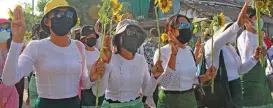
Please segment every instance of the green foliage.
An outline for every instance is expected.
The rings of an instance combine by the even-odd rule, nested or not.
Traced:
[[[49,0],[38,0],[37,6],[37,10],[42,13],[44,12],[44,8],[45,6],[48,1]]]

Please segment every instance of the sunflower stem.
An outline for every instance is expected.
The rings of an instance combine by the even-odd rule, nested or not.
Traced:
[[[214,36],[212,36],[212,40],[211,47],[212,50],[211,55],[211,66],[213,66],[214,60]],[[212,78],[211,88],[211,92],[213,95],[214,91],[214,78]]]
[[[100,56],[99,57],[100,61],[103,61],[102,56],[103,56],[103,52],[104,48],[103,50],[104,39],[106,32],[105,34],[106,30],[106,24],[103,24],[102,29],[103,32],[101,40],[100,47],[101,48],[100,51]],[[99,102],[99,93],[100,83],[100,79],[101,75],[99,74],[98,73],[98,77],[96,91],[96,108],[100,107],[99,106],[98,104]]]
[[[258,44],[259,46],[263,46],[263,38],[261,28],[261,7],[258,7],[256,4],[256,10],[257,24],[256,22],[258,37]],[[259,59],[260,63],[262,66],[263,67],[264,67],[265,59],[264,61],[264,56],[261,54],[260,54]],[[258,52],[260,53],[261,53],[262,52]]]

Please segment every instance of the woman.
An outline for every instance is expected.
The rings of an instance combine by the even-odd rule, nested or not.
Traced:
[[[255,64],[249,72],[243,75],[242,79],[243,83],[242,82],[243,90],[243,99],[244,107],[249,108],[257,108],[255,107],[264,108],[272,108],[273,106],[273,102],[271,94],[269,89],[267,80],[266,79],[265,70],[265,66],[262,66],[260,62],[259,62]],[[245,26],[246,29],[242,33],[238,39],[238,49],[243,63],[247,62],[248,60],[253,59],[252,55],[255,51],[255,49],[258,45],[258,39],[256,23],[257,18],[256,17],[256,10],[251,8],[248,8],[247,13],[249,19],[249,23]],[[262,26],[260,27],[263,27],[263,21],[261,19]],[[266,52],[261,52],[264,53]]]
[[[29,76],[30,77],[29,80],[29,91],[28,95],[29,93],[30,106],[33,108],[35,108],[35,104],[38,97],[37,89],[36,80],[36,72],[34,71],[35,72],[31,72]],[[46,32],[45,33],[42,29],[40,25],[41,24],[35,24],[34,26],[33,24],[32,31],[32,40],[41,40],[47,38],[49,36]]]
[[[141,100],[139,92],[141,88],[142,89],[144,96],[150,96],[155,89],[156,85],[156,79],[159,75],[154,76],[150,77],[148,69],[148,65],[143,55],[137,54],[137,50],[141,45],[144,41],[147,36],[145,32],[142,28],[137,25],[131,20],[123,20],[118,24],[116,29],[116,33],[113,37],[112,41],[114,48],[115,54],[112,55],[110,49],[104,51],[108,52],[108,62],[105,66],[105,75],[102,77],[101,82],[102,89],[100,89],[100,93],[105,93],[105,100],[103,101],[102,108],[145,108]],[[91,71],[96,71],[97,69],[92,68]],[[91,76],[95,78],[95,75]],[[145,104],[145,99],[143,101]],[[98,63],[94,64],[97,65]]]
[[[0,78],[0,108],[18,108],[19,106],[19,96],[15,86],[8,86],[4,84],[3,83],[1,77]],[[10,42],[11,40],[10,33],[9,33],[6,31],[1,31],[0,33],[0,37],[3,37],[1,38],[0,39],[0,47],[1,53],[0,51],[1,63],[1,70],[0,74],[2,77],[3,68],[7,54],[7,52],[9,49]],[[1,23],[0,22],[0,26],[4,28]]]
[[[13,36],[9,54],[4,68],[3,78],[3,82],[8,85],[13,85],[26,75],[27,75],[34,69],[36,73],[37,88],[39,97],[36,102],[35,108],[80,108],[80,101],[78,95],[78,88],[82,80],[82,89],[90,88],[92,84],[89,78],[88,73],[85,62],[87,62],[82,58],[86,55],[80,51],[83,51],[84,45],[80,42],[69,39],[67,35],[71,29],[76,24],[77,20],[77,14],[74,8],[69,6],[65,0],[53,0],[48,2],[45,6],[44,15],[41,22],[41,27],[45,32],[50,33],[50,39],[37,40],[30,42],[21,55],[19,57],[19,52],[22,48],[22,44],[24,37],[25,29],[24,18],[22,8],[18,7],[14,10],[14,15],[15,17],[11,24],[12,26]]]
[[[240,75],[247,73],[248,71],[252,69],[252,67],[256,65],[259,59],[259,55],[258,50],[262,50],[262,49],[256,48],[256,53],[252,52],[253,58],[246,61],[242,63],[240,57],[237,53],[235,49],[230,43],[231,43],[235,42],[237,37],[237,33],[240,29],[248,20],[247,15],[246,17],[247,4],[245,4],[236,22],[232,24],[232,20],[226,20],[229,18],[225,18],[226,24],[214,33],[214,38],[213,45],[214,43],[213,51],[211,46],[212,40],[213,39],[209,39],[206,43],[205,48],[205,54],[207,66],[212,66],[210,65],[216,66],[218,75],[215,80],[215,91],[214,95],[211,95],[216,99],[207,97],[208,98],[202,99],[204,100],[203,107],[216,108],[225,107],[229,107],[242,108],[243,106],[243,99],[241,85]],[[211,58],[212,52],[213,54],[214,60],[212,64]],[[206,91],[206,95],[211,93],[210,89],[209,91]],[[223,59],[222,59],[218,57],[223,56]],[[220,94],[223,93],[220,91],[224,91],[224,94]],[[218,80],[218,77],[220,78],[222,79]],[[217,86],[216,84],[220,85],[222,86]],[[263,53],[265,51],[263,48]],[[224,90],[220,89],[224,88]]]
[[[96,33],[93,26],[84,26],[81,30],[80,35],[81,33],[81,42],[83,42],[85,46],[86,51],[84,52],[86,53],[87,69],[91,69],[94,64],[95,64],[96,60],[98,60],[99,56],[99,51],[95,46],[99,37],[98,33],[97,35]],[[91,88],[85,89],[82,92],[82,97],[81,102],[82,108],[91,108],[96,106],[96,96],[93,94],[96,94],[96,88],[95,90],[96,84],[93,84]],[[104,98],[104,93],[103,91],[100,95],[99,100],[99,105],[100,107]]]
[[[191,40],[192,32],[192,28],[190,20],[185,16],[178,14],[167,19],[166,23],[166,27],[168,34],[169,44],[168,44],[161,48],[161,55],[159,60],[159,51],[157,50],[154,56],[154,63],[160,62],[162,61],[163,66],[166,71],[167,76],[171,76],[173,77],[167,78],[162,82],[159,80],[161,85],[161,89],[159,93],[158,108],[197,108],[197,104],[194,93],[192,88],[194,83],[210,81],[216,74],[214,67],[209,68],[208,72],[204,75],[196,77],[196,71],[197,69],[194,55],[190,47],[185,45]],[[165,76],[160,76],[163,77]]]

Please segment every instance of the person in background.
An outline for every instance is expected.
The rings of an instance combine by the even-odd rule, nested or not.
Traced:
[[[148,68],[151,75],[152,73],[152,69],[154,65],[153,62],[153,57],[156,50],[158,48],[158,44],[159,36],[156,28],[151,28],[148,36],[149,36],[147,41],[143,44],[142,45],[139,49],[138,52],[139,54],[144,55],[145,58],[148,64]],[[154,104],[157,105],[158,97],[158,86],[153,94],[153,96]],[[148,100],[150,99],[148,96]]]
[[[97,34],[96,33],[93,26],[83,26],[81,30],[81,42],[84,43],[85,47],[86,58],[87,64],[87,69],[91,69],[92,67],[98,59],[99,57],[100,52],[99,51],[95,46],[98,38],[99,38],[99,35]],[[81,102],[82,108],[86,108],[95,107],[96,105],[96,96],[93,94],[96,94],[96,89],[94,88],[98,85],[94,84],[93,84],[91,88],[87,89],[85,89],[82,91],[82,95]],[[102,93],[99,98],[99,105],[100,107],[102,103],[104,98],[104,93]]]
[[[260,62],[257,62],[255,66],[253,66],[251,70],[242,76],[243,97],[243,102],[244,108],[251,108],[255,107],[260,108],[273,108],[273,102],[272,98],[271,93],[268,86],[268,82],[266,78],[265,66],[262,66]],[[248,61],[254,58],[259,59],[259,56],[253,56],[253,52],[265,54],[266,56],[266,52],[261,51],[261,50],[257,52],[255,47],[258,47],[258,39],[256,22],[257,22],[256,14],[256,10],[252,8],[248,7],[247,14],[249,19],[249,23],[245,24],[245,29],[242,33],[238,38],[237,42],[238,48],[240,55],[243,64]],[[261,28],[259,29],[262,29],[263,25],[264,24],[262,18],[261,21]],[[265,49],[265,45],[264,43],[264,47]]]
[[[76,25],[77,19],[78,17],[75,9],[68,4],[65,0],[51,0],[46,3],[44,10],[45,15],[43,17],[41,23],[41,27],[45,32],[50,33],[50,38],[39,40],[34,40],[30,42],[21,55],[19,55],[23,45],[22,43],[24,39],[25,28],[24,17],[23,13],[22,8],[17,6],[14,11],[14,21],[12,21],[11,25],[13,33],[13,36],[10,49],[9,54],[6,61],[2,78],[4,84],[10,85],[14,85],[22,78],[30,73],[34,69],[36,73],[37,88],[39,97],[38,98],[35,105],[35,108],[81,108],[80,101],[78,94],[79,88],[85,89],[90,88],[93,82],[90,81],[89,73],[86,66],[86,60],[82,58],[86,55],[81,51],[84,51],[84,46],[81,42],[69,39],[67,35],[72,28]]]
[[[74,29],[75,36],[75,40],[80,40],[81,36],[80,34],[81,30],[81,27],[77,26],[75,30]],[[71,37],[71,32],[70,35]]]
[[[264,32],[263,35],[264,35],[264,39],[263,39],[267,49],[269,49],[272,45],[272,43],[268,35],[268,33]]]
[[[19,96],[16,88],[13,84],[13,86],[9,86],[5,85],[2,81],[2,77],[3,68],[7,54],[7,52],[9,49],[10,44],[11,40],[11,33],[7,32],[6,30],[2,30],[1,32],[0,30],[0,51],[1,49],[0,56],[0,71],[1,69],[0,74],[0,108],[18,108],[19,106]],[[0,26],[1,28],[5,28],[3,24],[0,18]]]
[[[100,23],[100,19],[98,19],[94,27],[96,34],[100,35],[99,36],[98,40],[97,38],[96,47],[98,49],[100,49],[100,45],[101,37],[102,33],[101,35],[101,30],[102,24]]]
[[[269,87],[269,88],[272,94],[273,92],[273,44],[267,51],[267,56],[268,60],[267,61],[266,74]],[[273,43],[273,39],[271,39],[271,43]]]

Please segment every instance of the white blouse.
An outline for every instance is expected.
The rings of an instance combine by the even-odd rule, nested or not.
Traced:
[[[252,56],[248,61],[244,62],[241,62],[240,56],[237,53],[235,49],[232,45],[225,45],[228,43],[232,43],[236,40],[237,34],[237,33],[240,28],[237,22],[234,23],[234,24],[227,29],[222,33],[217,36],[214,37],[214,61],[213,65],[218,68],[219,66],[219,61],[220,53],[221,49],[223,51],[224,61],[226,68],[228,79],[228,81],[231,81],[239,78],[239,73],[242,74],[247,73],[250,69],[251,71],[252,67],[256,65],[257,61]],[[212,39],[210,39],[206,42],[205,47],[205,56],[207,64],[207,66],[211,66],[211,53],[212,55],[211,43]]]
[[[48,39],[41,40],[37,40],[30,42],[21,55],[19,55],[21,51],[23,44],[19,43],[12,42],[11,45],[10,51],[8,55],[4,69],[3,78],[3,82],[8,85],[13,85],[17,83],[24,76],[28,76],[31,71],[33,71],[33,66],[34,66],[36,73],[37,91],[39,96],[43,98],[56,99],[70,98],[76,96],[78,92],[78,87],[80,79],[81,69],[81,62],[86,62],[86,60],[82,61],[80,53],[76,45],[76,41],[72,39],[70,45],[66,47],[60,47],[55,45]],[[90,88],[92,84],[89,79],[89,74],[85,64],[83,75],[83,81],[82,88]],[[84,45],[81,43],[83,50],[84,52]]]
[[[143,55],[137,54],[135,54],[135,56],[133,60],[127,60],[122,57],[118,54],[114,54],[113,53],[112,58],[110,63],[106,65],[105,75],[103,76],[102,85],[105,88],[100,90],[100,92],[104,92],[105,90],[105,97],[106,99],[110,99],[114,101],[127,102],[131,100],[135,100],[136,98],[140,96],[139,92],[142,88],[143,93],[145,96],[149,96],[152,94],[156,87],[157,83],[153,76],[151,77],[148,70],[148,65]]]
[[[242,61],[243,64],[255,58],[252,57],[255,51],[255,50],[258,46],[258,35],[247,31],[244,31],[239,37],[237,41],[238,47],[238,48]],[[259,62],[256,61],[255,65],[253,65],[252,64],[251,69]],[[263,44],[264,46],[266,45],[264,44]]]
[[[161,85],[161,89],[165,90],[174,91],[183,91],[192,89],[193,84],[199,83],[198,82],[198,80],[196,74],[197,67],[196,66],[193,55],[191,51],[191,49],[188,45],[185,49],[179,48],[178,51],[176,58],[176,69],[174,70],[170,69],[167,65],[169,59],[170,53],[170,47],[171,46],[167,45],[161,48],[161,56],[162,64],[165,70],[165,74],[164,72],[159,79],[158,79]],[[159,52],[158,53],[158,49],[155,53],[153,61],[154,61],[154,65],[158,60]]]

